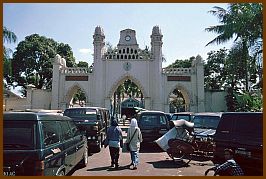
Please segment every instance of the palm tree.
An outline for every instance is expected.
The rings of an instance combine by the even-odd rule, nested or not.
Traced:
[[[17,37],[16,37],[15,33],[9,30],[5,27],[3,27],[3,42],[6,43],[15,43],[17,41]],[[7,48],[4,46],[4,58],[7,59],[9,54],[10,54],[11,50]]]
[[[258,39],[262,39],[262,31],[263,27],[262,20],[262,3],[233,3],[229,4],[228,11],[220,7],[215,6],[213,10],[209,11],[213,15],[217,16],[221,24],[215,26],[211,26],[205,29],[206,31],[210,32],[214,32],[219,35],[216,37],[205,46],[215,43],[219,44],[224,43],[234,38],[234,41],[240,40],[242,44],[243,50],[243,59],[245,66],[246,75],[245,77],[246,89],[248,92],[248,72],[249,48],[256,43]]]
[[[233,3],[229,5],[228,10],[216,6],[209,12],[218,18],[221,25],[211,26],[205,29],[205,30],[209,32],[213,32],[219,35],[211,41],[205,46],[215,43],[220,44],[228,41],[234,38],[234,41],[241,39],[252,46],[257,40],[262,38],[263,21],[262,16],[263,18],[262,9],[262,3]]]
[[[12,50],[8,48],[6,48],[3,44],[3,54],[4,60],[3,58],[4,64],[3,62],[4,70],[4,75],[3,75],[7,83],[10,84],[11,82],[11,65],[11,61],[9,59],[9,54],[12,53]],[[15,33],[9,30],[5,27],[3,27],[3,42],[6,43],[15,43],[17,41],[17,37],[16,37]],[[4,84],[4,87],[7,88],[8,88],[7,84]]]
[[[4,43],[15,43],[17,39],[17,38],[14,32],[13,32],[9,30],[5,27],[3,27],[3,37]]]

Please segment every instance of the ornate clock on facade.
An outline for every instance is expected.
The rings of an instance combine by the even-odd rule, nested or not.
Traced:
[[[125,35],[125,40],[128,41],[132,40],[131,39],[131,38],[128,34],[126,37]]]
[[[129,71],[131,68],[131,63],[129,62],[125,62],[123,65],[124,70]]]

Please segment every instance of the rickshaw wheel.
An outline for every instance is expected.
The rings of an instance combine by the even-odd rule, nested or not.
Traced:
[[[178,146],[173,149],[174,148],[170,148],[167,152],[170,158],[172,158],[174,162],[178,164],[179,165],[183,166],[187,166],[191,160],[192,158],[192,154],[183,152],[182,148],[180,147],[182,146]]]

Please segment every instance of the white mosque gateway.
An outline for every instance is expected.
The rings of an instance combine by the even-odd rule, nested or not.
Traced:
[[[117,88],[128,79],[135,83],[142,92],[145,106],[146,109],[159,110],[169,112],[170,96],[176,88],[182,93],[185,101],[186,111],[201,112],[205,111],[205,104],[206,104],[204,88],[204,72],[202,58],[198,55],[193,62],[191,68],[162,68],[162,54],[163,36],[159,27],[154,25],[150,36],[151,40],[151,50],[144,49],[140,49],[136,37],[136,31],[131,29],[127,29],[120,31],[120,38],[116,48],[112,50],[108,50],[105,43],[105,35],[103,29],[97,25],[93,36],[94,52],[93,66],[89,68],[71,68],[66,66],[65,60],[58,55],[54,58],[53,67],[53,75],[51,101],[50,109],[64,109],[69,106],[73,96],[79,88],[86,94],[86,105],[91,106],[100,106],[110,109],[113,101],[113,95]]]

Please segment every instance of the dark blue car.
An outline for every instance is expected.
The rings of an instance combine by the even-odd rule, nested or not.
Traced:
[[[88,160],[88,152],[86,138],[70,118],[58,114],[31,112],[10,112],[4,113],[3,132],[3,167],[5,176],[61,176],[65,175],[79,163],[86,167]]]

